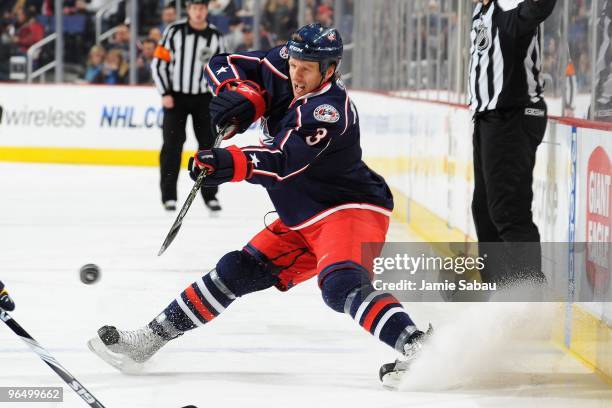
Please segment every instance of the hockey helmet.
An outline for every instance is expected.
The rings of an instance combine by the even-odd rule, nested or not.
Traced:
[[[313,23],[302,27],[292,34],[291,38],[287,44],[289,56],[300,60],[312,61],[319,62],[320,71],[323,76],[332,63],[338,68],[343,52],[343,44],[340,34],[336,28],[327,28],[318,23]]]

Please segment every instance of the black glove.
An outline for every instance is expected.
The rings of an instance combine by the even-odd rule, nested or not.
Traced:
[[[236,126],[236,130],[224,138],[231,138],[235,133],[242,133],[248,129],[250,125],[259,119],[265,113],[266,107],[266,94],[259,85],[252,81],[234,80],[228,80],[217,88],[218,95],[211,100],[209,108],[213,130],[220,129],[226,126],[231,125]]]
[[[204,150],[197,152],[194,156],[189,159],[188,166],[190,177],[195,181],[204,168],[207,172],[203,185],[208,186],[215,186],[227,182],[238,182],[250,177],[253,169],[253,165],[244,153],[236,146],[233,145],[226,148],[214,148],[210,150]]]
[[[15,305],[13,301],[8,294],[1,280],[0,282],[0,309],[3,309],[7,311],[11,311],[15,309]]]

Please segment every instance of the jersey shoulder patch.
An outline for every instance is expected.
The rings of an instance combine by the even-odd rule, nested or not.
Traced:
[[[321,122],[334,123],[338,122],[340,118],[340,114],[338,110],[333,106],[329,104],[322,104],[317,106],[314,110],[313,115],[315,119]]]
[[[279,52],[279,56],[283,59],[287,60],[289,57],[288,49],[287,46],[283,46],[280,50]]]

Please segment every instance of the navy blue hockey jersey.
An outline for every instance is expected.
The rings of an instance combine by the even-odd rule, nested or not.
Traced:
[[[362,159],[360,140],[359,119],[357,111],[341,81],[328,82],[314,91],[294,100],[290,84],[287,51],[285,47],[277,47],[267,51],[258,51],[236,54],[219,54],[212,58],[206,68],[209,83],[214,89],[225,80],[236,78],[252,80],[267,90],[271,97],[271,103],[262,121],[263,134],[260,146],[250,146],[241,148],[254,165],[253,176],[246,181],[265,186],[282,222],[293,229],[303,228],[316,222],[335,211],[350,208],[360,208],[373,210],[389,215],[393,207],[392,195],[383,178],[366,166]]]

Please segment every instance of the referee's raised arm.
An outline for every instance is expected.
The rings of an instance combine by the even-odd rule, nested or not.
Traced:
[[[532,33],[552,12],[557,0],[523,0],[519,1],[513,0],[512,1],[504,0],[498,2],[501,12],[499,17],[500,25],[505,25],[507,30],[511,30],[519,36],[523,36]]]

